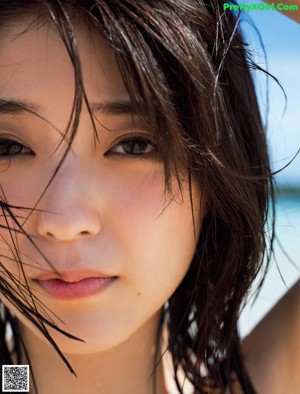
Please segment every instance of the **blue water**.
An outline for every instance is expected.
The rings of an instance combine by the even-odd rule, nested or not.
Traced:
[[[240,332],[242,336],[246,335],[253,328],[284,294],[300,277],[300,198],[295,196],[285,196],[279,198],[276,204],[277,215],[276,226],[276,234],[278,241],[275,241],[274,248],[275,252],[263,287],[258,298],[252,307],[250,301],[245,308],[240,319]]]

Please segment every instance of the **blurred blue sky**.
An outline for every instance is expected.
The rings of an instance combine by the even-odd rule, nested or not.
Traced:
[[[250,43],[255,55],[255,60],[261,67],[266,68],[260,42],[255,31],[247,21],[250,17],[260,32],[267,55],[267,63],[268,71],[278,79],[282,85],[287,96],[287,104],[281,90],[276,83],[269,79],[269,90],[270,108],[267,131],[271,153],[273,170],[278,170],[290,161],[300,147],[300,25],[276,11],[252,11],[243,15],[243,21],[241,25],[246,37],[246,41]],[[280,243],[275,242],[275,253],[271,262],[269,271],[260,294],[254,305],[249,301],[243,312],[239,322],[240,332],[242,336],[246,335],[299,278],[299,249],[300,221],[299,198],[281,198],[277,206],[277,216],[276,235]],[[278,184],[296,185],[300,187],[300,153],[290,166],[282,171],[277,177]],[[264,119],[266,112],[266,79],[261,72],[254,72],[254,76],[261,109]],[[260,1],[254,0],[239,0],[239,2],[248,4]],[[285,113],[285,104],[287,105]]]
[[[300,25],[278,12],[272,11],[259,11],[243,12],[241,27],[244,32],[244,36],[254,52],[256,63],[265,68],[281,82],[287,96],[287,104],[279,86],[269,77],[269,97],[270,103],[268,121],[268,138],[270,147],[273,170],[278,170],[290,161],[300,147]],[[277,177],[278,183],[300,186],[300,152],[296,159],[284,170]],[[259,71],[254,73],[260,105],[264,119],[266,119],[266,77]],[[261,44],[255,30],[249,23],[250,18],[257,28],[261,35],[267,56],[267,66],[264,58]],[[251,4],[258,1],[240,0],[239,3]]]

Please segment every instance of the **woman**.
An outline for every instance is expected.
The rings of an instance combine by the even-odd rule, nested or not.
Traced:
[[[182,394],[190,382],[193,393],[255,392],[243,364],[237,322],[241,306],[266,252],[264,225],[268,212],[268,199],[274,195],[264,132],[249,69],[254,66],[244,47],[236,16],[230,11],[223,12],[223,2],[173,1],[23,1],[1,1],[0,13],[1,27],[0,111],[1,117],[0,153],[2,206],[1,233],[2,240],[1,279],[2,318],[1,323],[1,364],[30,363],[32,372],[31,391],[43,393],[75,393],[170,394],[164,379],[162,360],[168,349],[178,393]],[[12,339],[5,335],[8,324],[12,330]]]

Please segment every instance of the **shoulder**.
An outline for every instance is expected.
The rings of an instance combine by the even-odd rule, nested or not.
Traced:
[[[258,325],[244,340],[242,344],[242,351],[246,367],[254,386],[258,393],[271,394],[283,394],[281,393],[295,394],[299,393],[300,381],[300,373],[299,375],[300,362],[300,282],[297,282],[295,286],[283,297]]]

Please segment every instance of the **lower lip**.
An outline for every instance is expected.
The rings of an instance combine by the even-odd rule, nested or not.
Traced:
[[[76,282],[68,282],[58,279],[45,280],[43,281],[39,280],[38,282],[43,289],[50,295],[56,298],[60,299],[64,299],[68,300],[81,298],[90,296],[98,293],[102,291],[111,285],[117,277],[89,277]]]

